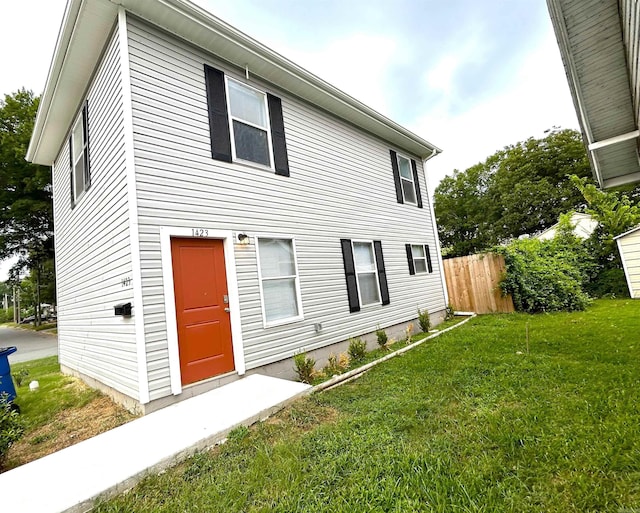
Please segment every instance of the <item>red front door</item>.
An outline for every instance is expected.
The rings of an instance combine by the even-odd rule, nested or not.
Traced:
[[[179,353],[182,384],[185,385],[234,370],[230,318],[229,313],[225,309],[229,307],[223,244],[222,240],[206,239],[186,239],[172,238],[171,245],[178,334]]]

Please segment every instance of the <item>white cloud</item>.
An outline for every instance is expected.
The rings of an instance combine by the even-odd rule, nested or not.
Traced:
[[[578,124],[553,33],[549,31],[543,42],[520,60],[520,66],[513,70],[514,76],[507,89],[498,91],[490,98],[455,116],[450,115],[447,102],[437,106],[419,120],[410,128],[443,149],[443,153],[429,162],[428,170],[431,193],[442,178],[456,169],[463,170],[485,159],[504,146],[524,140],[531,136],[542,137],[545,129],[558,125],[564,128],[577,128]]]
[[[387,87],[390,67],[396,60],[399,49],[397,42],[390,38],[378,35],[354,33],[332,41],[324,47],[319,50],[311,52],[303,52],[289,49],[285,55],[294,62],[371,107],[383,113],[387,113],[389,109]]]

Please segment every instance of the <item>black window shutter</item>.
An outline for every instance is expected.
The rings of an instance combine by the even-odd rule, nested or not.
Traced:
[[[344,266],[347,288],[350,312],[358,312],[360,308],[358,296],[357,281],[353,256],[353,251],[350,239],[341,239],[341,243]]]
[[[405,246],[406,250],[409,272],[410,275],[414,275],[415,273],[414,261],[413,260],[411,245],[410,244],[406,244]]]
[[[74,189],[74,184],[73,177],[74,173],[73,152],[72,136],[70,133],[69,140],[69,153],[70,171],[69,175],[70,179],[70,199],[71,209],[75,208]]]
[[[397,155],[396,151],[390,150],[390,155],[393,174],[396,192],[397,202],[402,204],[404,203],[401,183],[398,164]]]
[[[390,300],[388,287],[385,267],[382,249],[381,241],[373,241],[374,249],[378,273],[378,277],[380,288],[381,297],[382,305],[386,305],[390,304]]]
[[[83,151],[84,167],[85,190],[88,190],[91,184],[90,160],[89,159],[89,128],[88,105],[88,99],[84,105],[82,113],[83,119],[83,132],[85,144],[84,153]]]
[[[227,109],[225,80],[223,72],[205,64],[204,66],[208,109],[212,158],[216,160],[228,162],[232,162],[231,144],[228,113]]]
[[[427,245],[425,245],[425,250],[427,262],[428,270],[429,274],[433,272],[432,263],[429,246]]]
[[[274,159],[275,169],[276,174],[284,176],[290,176],[288,161],[286,142],[281,99],[268,93],[267,98],[269,111]]]
[[[423,208],[423,204],[421,196],[421,192],[419,182],[418,176],[417,165],[415,160],[411,159],[412,168],[414,181],[415,189],[417,204],[418,208]]]

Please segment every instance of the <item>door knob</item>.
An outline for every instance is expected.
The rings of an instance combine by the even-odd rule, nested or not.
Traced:
[[[230,312],[230,308],[224,308],[224,311],[228,313]]]

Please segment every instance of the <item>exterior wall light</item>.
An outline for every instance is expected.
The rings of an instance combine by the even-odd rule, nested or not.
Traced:
[[[243,245],[247,245],[250,243],[250,239],[248,235],[244,233],[240,233],[237,235],[237,239],[238,243]]]

